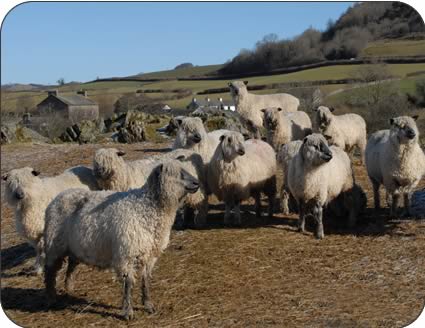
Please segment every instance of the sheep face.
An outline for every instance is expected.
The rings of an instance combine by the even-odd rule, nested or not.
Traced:
[[[206,136],[206,131],[200,118],[187,118],[181,121],[178,134],[179,134],[180,140],[183,147],[191,147],[201,142]]]
[[[185,117],[183,116],[178,116],[170,119],[169,123],[166,126],[159,128],[156,129],[157,132],[165,134],[170,136],[175,134],[179,127]]]
[[[312,166],[318,166],[330,161],[332,158],[332,153],[328,146],[326,139],[322,135],[318,134],[313,134],[308,136],[304,139],[301,151],[304,161],[311,163]]]
[[[417,118],[417,116],[414,117],[404,116],[393,118],[389,120],[391,125],[390,132],[392,138],[396,138],[400,144],[404,144],[415,143],[417,142],[419,136],[419,132],[415,121]]]
[[[189,193],[195,193],[199,188],[199,181],[184,169],[181,162],[178,160],[171,160],[157,166],[150,175],[147,183],[148,187],[155,192],[159,192],[164,197],[176,197],[179,202]]]
[[[268,130],[269,130],[273,131],[277,129],[282,110],[281,108],[267,108],[261,110],[263,113],[263,126]]]
[[[226,133],[220,137],[220,146],[222,151],[223,157],[226,162],[232,162],[236,157],[245,155],[244,137],[241,133],[235,132]]]
[[[100,149],[96,151],[94,158],[93,165],[93,171],[95,176],[97,180],[108,180],[114,173],[117,169],[118,166],[122,167],[124,165],[124,161],[121,157],[125,155],[125,153],[114,148],[107,148],[109,149],[103,148],[105,149]]]
[[[247,92],[247,88],[246,86],[248,82],[238,81],[232,81],[234,82],[229,82],[228,87],[229,85],[230,92],[232,97],[235,98],[240,96],[241,94],[242,93]]]
[[[39,174],[40,173],[29,167],[24,168],[11,170],[11,171],[3,175],[2,179],[6,182],[6,186],[5,195],[6,201],[12,206],[16,206],[22,201],[31,196],[29,194],[40,192],[37,187],[39,184],[40,180],[38,177]]]
[[[316,110],[316,113],[315,117],[317,126],[321,129],[325,129],[330,125],[332,118],[332,110],[327,107],[323,106],[319,106]]]

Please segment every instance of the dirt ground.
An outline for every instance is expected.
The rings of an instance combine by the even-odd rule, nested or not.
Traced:
[[[152,282],[152,297],[157,309],[156,314],[148,315],[142,311],[139,285],[134,291],[135,310],[136,319],[128,324],[121,319],[121,287],[110,272],[97,270],[81,265],[77,270],[75,291],[70,295],[65,295],[61,274],[58,283],[60,297],[56,307],[49,309],[45,300],[42,279],[28,273],[34,261],[34,252],[15,232],[12,210],[1,202],[1,303],[8,316],[17,324],[26,327],[137,326],[152,327],[368,327],[402,327],[415,320],[424,306],[425,290],[425,220],[388,220],[388,209],[377,212],[371,209],[372,193],[364,168],[356,163],[355,168],[356,179],[367,192],[369,207],[355,230],[349,230],[340,222],[325,221],[325,239],[321,241],[314,239],[311,232],[303,234],[296,232],[296,215],[285,217],[278,213],[272,220],[256,219],[250,204],[243,207],[243,226],[239,228],[227,228],[222,225],[223,207],[213,203],[207,227],[201,230],[173,231],[169,247],[157,263]],[[91,163],[94,150],[106,145],[43,145],[21,144],[1,147],[1,173],[15,167],[31,166],[47,176],[57,174],[70,166]],[[167,150],[168,144],[143,144],[119,146],[127,152],[127,159],[143,158],[154,152]]]

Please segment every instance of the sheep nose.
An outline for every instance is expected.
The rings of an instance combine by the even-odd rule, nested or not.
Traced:
[[[245,155],[245,150],[243,149],[239,149],[238,152],[239,155],[241,156]]]
[[[201,136],[199,134],[195,134],[193,137],[193,139],[195,143],[199,143],[201,140]]]
[[[15,195],[16,198],[20,200],[24,198],[24,196],[23,192],[16,192]]]
[[[414,131],[412,130],[408,130],[406,134],[409,139],[414,139],[416,135]]]

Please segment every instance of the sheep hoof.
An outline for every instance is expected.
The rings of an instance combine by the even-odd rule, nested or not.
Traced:
[[[126,309],[123,316],[126,321],[129,321],[134,319],[134,313],[133,309],[128,309],[127,311]]]
[[[323,232],[321,233],[316,233],[315,235],[316,239],[321,240],[325,237],[324,236]]]
[[[43,268],[40,266],[36,266],[36,268],[35,266],[31,272],[31,274],[39,276],[42,276],[43,272]]]
[[[151,302],[146,302],[144,305],[144,310],[147,311],[145,312],[149,314],[153,314],[157,311],[156,310],[154,306]]]

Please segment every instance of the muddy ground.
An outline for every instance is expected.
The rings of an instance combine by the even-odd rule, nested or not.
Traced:
[[[196,230],[173,231],[169,247],[157,263],[152,282],[152,298],[158,310],[154,315],[143,313],[138,285],[134,292],[136,319],[128,324],[121,319],[121,288],[110,272],[101,272],[81,264],[77,271],[75,291],[70,295],[64,294],[61,274],[58,286],[60,295],[57,307],[49,309],[46,302],[41,278],[28,273],[34,261],[34,252],[15,231],[12,211],[2,201],[1,210],[1,302],[7,316],[23,327],[138,326],[153,327],[402,327],[413,321],[423,309],[425,294],[425,221],[408,219],[389,220],[387,208],[376,213],[372,208],[372,193],[364,167],[356,163],[355,176],[368,195],[368,208],[355,230],[348,230],[341,222],[325,221],[325,240],[316,241],[310,232],[303,234],[296,232],[296,216],[283,216],[279,213],[270,221],[255,218],[250,205],[244,207],[242,228],[227,228],[222,225],[223,207],[214,203],[206,229]],[[48,145],[20,144],[1,147],[1,173],[15,167],[31,166],[47,176],[60,173],[66,168],[74,165],[91,163],[94,150],[105,145]],[[143,143],[135,145],[121,145],[130,160],[167,150],[168,144]]]

